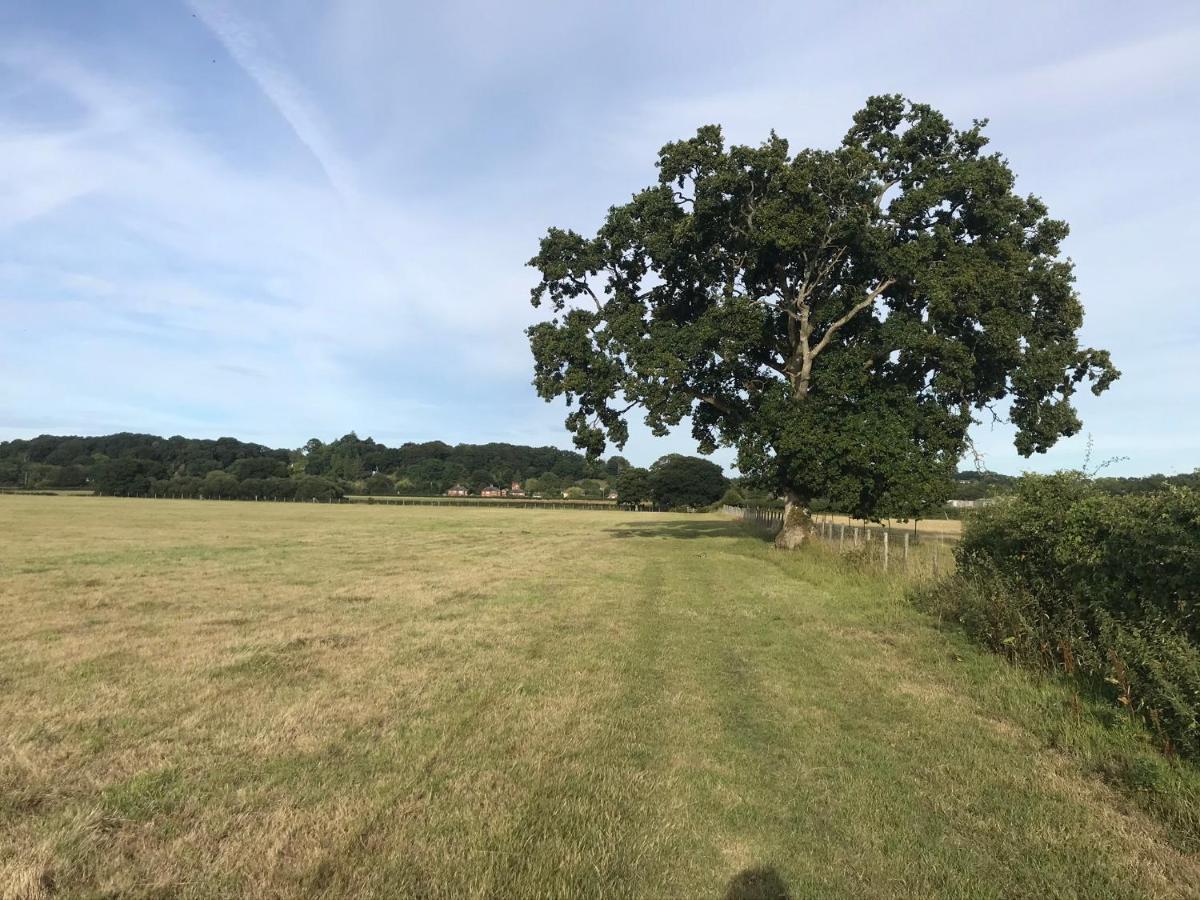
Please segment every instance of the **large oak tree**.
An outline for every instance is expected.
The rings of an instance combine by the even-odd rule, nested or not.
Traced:
[[[1085,379],[1097,395],[1118,376],[1105,351],[1080,348],[1076,335],[1083,319],[1070,261],[1059,254],[1067,229],[1037,197],[1016,194],[1013,174],[1001,155],[985,152],[984,121],[959,131],[937,110],[892,95],[869,99],[837,149],[792,151],[774,132],[761,146],[725,146],[719,126],[703,126],[693,138],[668,144],[658,154],[659,181],[611,210],[594,238],[552,227],[531,262],[543,276],[531,294],[535,307],[549,302],[553,318],[529,328],[538,393],[547,400],[564,395],[576,445],[594,455],[627,439],[627,414],[637,406],[656,435],[689,417],[701,451],[735,446],[739,469],[786,497],[785,525],[776,542],[792,547],[809,534],[808,503],[820,496],[860,516],[910,515],[946,499],[971,426],[982,415],[1007,417],[1015,426],[1018,452],[1041,452],[1082,426],[1070,400]]]

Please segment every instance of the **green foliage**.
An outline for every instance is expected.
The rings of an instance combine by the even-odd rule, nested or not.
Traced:
[[[649,470],[631,466],[622,470],[615,480],[614,487],[618,495],[618,502],[622,504],[640,504],[653,499],[653,493],[650,474]]]
[[[730,485],[720,499],[719,504],[723,506],[740,506],[745,502],[745,498],[735,485]]]
[[[606,493],[606,482],[599,479],[581,479],[576,486],[582,491],[582,496],[586,499],[601,499],[605,497]]]
[[[317,476],[304,476],[296,480],[295,499],[299,501],[305,501],[314,500],[323,502],[341,499],[344,492],[338,484],[328,479]]]
[[[529,491],[542,494],[547,499],[558,499],[567,485],[561,478],[551,471],[537,478],[529,480]]]
[[[24,467],[19,459],[10,458],[8,459],[0,459],[0,484],[11,486],[23,486],[22,481]]]
[[[958,551],[958,575],[927,594],[925,600],[962,623],[968,632],[1012,658],[1080,674],[1133,713],[1141,714],[1165,745],[1188,755],[1200,755],[1200,493],[1183,487],[1145,495],[1107,496],[1082,474],[1066,473],[1052,476],[1028,475],[1019,480],[1014,496],[980,512],[971,518]]]
[[[693,138],[668,144],[658,154],[658,182],[611,210],[593,238],[552,227],[531,262],[542,275],[531,296],[535,306],[549,305],[552,318],[529,328],[537,391],[546,399],[565,397],[575,444],[593,456],[628,439],[627,413],[640,405],[653,432],[662,435],[688,417],[702,452],[736,446],[738,469],[763,487],[805,502],[818,497],[859,516],[909,515],[946,500],[974,415],[1007,399],[1020,453],[1040,452],[1081,428],[1071,398],[1083,380],[1098,394],[1118,376],[1106,352],[1080,348],[1075,335],[1083,320],[1070,262],[1059,255],[1067,224],[1051,218],[1042,201],[1015,193],[1015,178],[1001,155],[984,153],[983,121],[960,131],[932,107],[885,95],[869,99],[837,149],[792,151],[775,133],[760,146],[726,146],[719,127],[705,125]]]
[[[91,487],[108,495],[217,496],[211,490],[205,495],[205,477],[214,472],[237,480],[237,488],[222,479],[217,482],[221,497],[289,499],[296,495],[296,480],[306,475],[326,478],[348,491],[358,484],[369,493],[394,494],[393,484],[409,494],[440,494],[455,483],[471,483],[478,488],[493,484],[501,487],[546,474],[554,497],[573,482],[607,480],[609,471],[629,465],[619,456],[608,462],[586,460],[582,454],[553,447],[532,447],[499,443],[449,445],[443,442],[407,443],[393,449],[352,432],[329,443],[313,438],[296,450],[273,449],[228,438],[205,440],[124,433],[101,437],[43,436],[34,439],[0,442],[0,485],[26,489]],[[596,494],[595,484],[584,484],[584,493]]]
[[[720,498],[728,484],[720,466],[702,458],[671,454],[661,458],[652,465],[649,474],[651,492],[655,503],[660,506],[676,508],[692,508],[707,507]]]
[[[611,477],[619,476],[624,470],[629,468],[631,464],[627,459],[619,455],[614,455],[607,460],[605,464],[605,470],[607,475]]]
[[[125,457],[103,461],[95,467],[93,479],[96,491],[102,494],[116,496],[143,495],[149,493],[152,479],[162,471],[162,465],[151,461]]]
[[[235,460],[226,470],[237,480],[253,479],[260,479],[274,477],[286,477],[289,471],[288,462],[277,455],[273,456],[247,457]]]
[[[964,500],[977,500],[1005,494],[1012,490],[1017,481],[1016,477],[988,471],[967,470],[958,472],[955,476],[953,499]]]
[[[374,496],[385,495],[394,495],[396,491],[394,483],[388,476],[381,474],[376,474],[366,479],[364,486],[364,490],[366,494]]]
[[[1165,490],[1170,487],[1188,487],[1200,491],[1200,468],[1192,472],[1168,476],[1160,474],[1129,477],[1104,477],[1095,479],[1096,488],[1106,493],[1121,494],[1146,493]]]
[[[241,486],[239,482],[232,474],[219,470],[208,472],[204,479],[202,493],[206,498],[227,499],[235,499],[241,497]]]
[[[495,486],[495,479],[491,472],[485,469],[478,469],[469,475],[468,484],[472,491],[477,493],[485,487]]]
[[[51,488],[67,489],[84,487],[87,482],[87,472],[84,466],[73,464],[53,467],[39,486]]]

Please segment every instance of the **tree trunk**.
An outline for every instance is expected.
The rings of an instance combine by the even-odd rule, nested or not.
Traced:
[[[775,548],[790,550],[796,549],[812,538],[812,521],[808,507],[808,501],[801,497],[793,490],[789,489],[786,494],[782,526],[775,539]]]

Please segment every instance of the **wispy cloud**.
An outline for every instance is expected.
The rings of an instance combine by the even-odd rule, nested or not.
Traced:
[[[1188,112],[1200,103],[1200,11],[1182,3],[1098,10],[1087,2],[970,7],[938,0],[899,18],[888,5],[754,3],[736,13],[721,4],[491,5],[475,0],[417,8],[373,0],[308,8],[304,17],[284,1],[191,0],[178,4],[76,5],[69,15],[53,4],[28,4],[0,41],[0,438],[40,430],[142,430],[235,433],[279,444],[356,428],[380,437],[565,441],[561,412],[533,396],[524,326],[536,316],[527,303],[531,274],[523,265],[547,225],[595,228],[606,208],[653,179],[656,148],[709,122],[722,122],[733,140],[757,142],[773,127],[797,145],[828,145],[839,139],[854,108],[870,93],[898,90],[938,105],[958,121],[989,115],[996,147],[1011,158],[1022,189],[1037,192],[1071,222],[1088,340],[1111,348],[1126,376],[1105,399],[1081,398],[1086,427],[1134,457],[1129,469],[1182,467],[1200,453],[1200,431],[1184,344],[1166,342],[1148,310],[1169,318],[1175,336],[1200,328],[1182,265],[1200,235],[1196,201],[1185,188],[1200,125]],[[685,433],[664,442],[636,430],[629,455],[641,460],[694,446]],[[993,467],[1017,469],[1009,434],[982,429],[979,438]],[[1041,467],[1078,461],[1083,437],[1034,462]],[[888,22],[888,40],[863,48],[863,18]]]
[[[152,95],[78,64],[63,65],[46,49],[5,54],[4,61],[23,77],[36,78],[77,111],[71,119],[29,128],[0,130],[0,226],[9,229],[6,260],[0,263],[0,298],[12,324],[0,362],[8,408],[88,410],[58,418],[62,428],[109,418],[110,427],[178,429],[234,431],[267,414],[277,425],[325,434],[330,420],[365,429],[380,421],[420,434],[432,429],[423,385],[446,363],[479,377],[496,368],[495,354],[477,352],[497,318],[478,291],[447,300],[457,290],[446,274],[461,268],[442,241],[443,224],[429,219],[423,232],[410,229],[400,208],[354,196],[347,163],[323,147],[321,135],[295,117],[304,100],[292,95],[288,125],[320,159],[330,182],[304,181],[293,174],[243,170],[207,147],[205,139],[181,125],[168,97]],[[358,371],[372,362],[379,381],[365,390]]]
[[[319,165],[333,188],[342,199],[356,206],[360,194],[351,164],[336,147],[320,112],[308,97],[296,78],[278,58],[269,36],[220,0],[188,0],[190,6],[221,43],[238,65],[246,72]]]

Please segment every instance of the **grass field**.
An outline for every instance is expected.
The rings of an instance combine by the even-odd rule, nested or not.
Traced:
[[[0,496],[0,896],[714,897],[1127,897],[1200,895],[1200,867],[1186,840],[1089,772],[1083,750],[1109,740],[1103,710],[1076,707],[1064,686],[1025,674],[941,631],[904,601],[900,584],[850,573],[820,550],[782,555],[744,527],[713,516]]]

